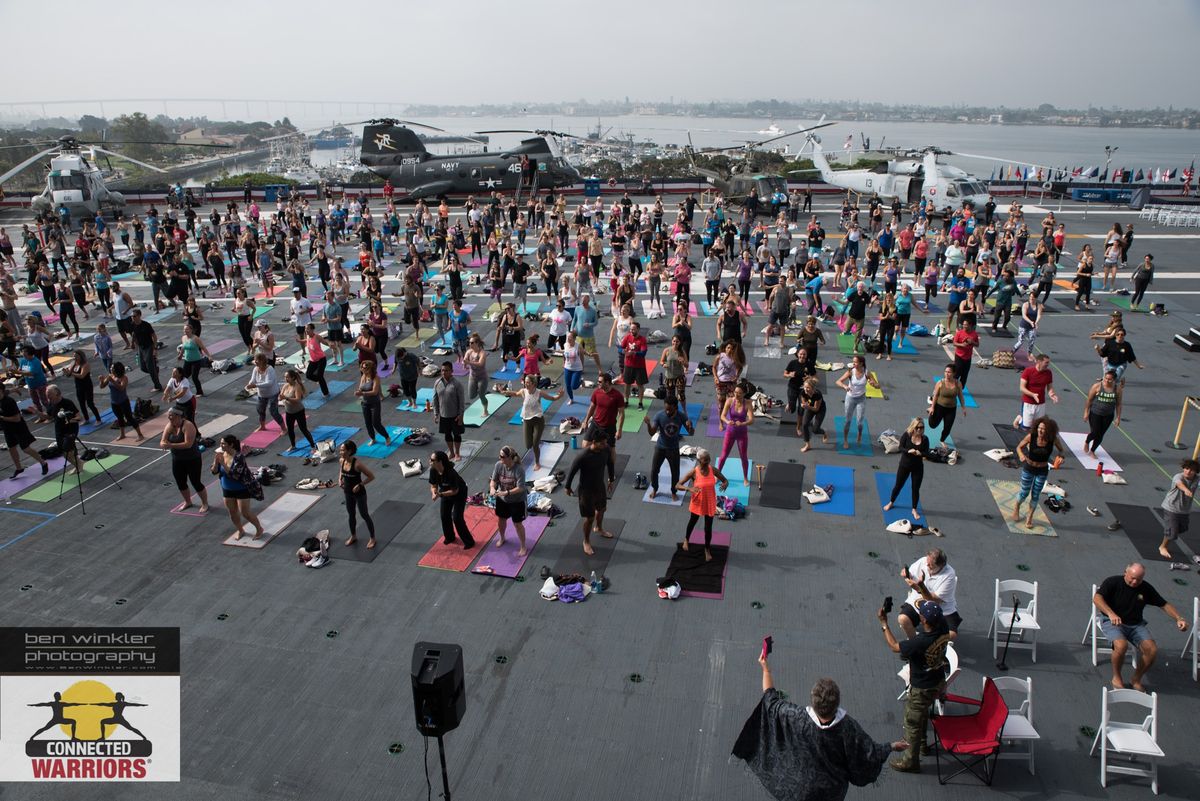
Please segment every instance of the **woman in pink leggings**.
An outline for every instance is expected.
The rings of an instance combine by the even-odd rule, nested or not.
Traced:
[[[742,463],[744,484],[749,487],[748,468],[748,429],[753,421],[752,403],[747,397],[743,386],[738,384],[733,394],[726,402],[721,412],[721,420],[725,427],[723,444],[717,470],[723,470],[725,463],[734,444],[737,444]]]

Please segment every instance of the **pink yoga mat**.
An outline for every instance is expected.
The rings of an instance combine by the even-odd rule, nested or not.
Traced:
[[[208,517],[208,512],[202,513],[198,511],[200,503],[199,496],[189,484],[189,489],[192,489],[193,507],[186,510],[181,509],[184,502],[180,501],[170,508],[170,513],[184,516],[199,517]],[[208,496],[210,504],[214,502],[214,498],[218,497],[219,489],[219,480],[215,479],[204,486]]]
[[[680,592],[683,596],[719,600],[723,599],[723,589],[728,569],[729,559],[727,558],[722,574],[722,593],[693,592],[684,590]],[[731,544],[731,533],[727,531],[714,531],[712,536],[711,545],[730,548]],[[689,549],[696,546],[696,538],[703,548],[703,530],[699,529],[697,538],[697,530],[693,532],[693,537],[689,544]]]
[[[24,471],[15,478],[7,478],[0,481],[0,498],[9,498],[14,496],[46,478],[53,476],[64,467],[65,459],[61,457],[47,460],[49,466],[47,475],[43,477],[39,464],[30,460],[27,455],[23,455],[22,463],[26,466]]]
[[[207,345],[210,353],[216,355],[225,351],[234,346],[243,344],[241,339],[222,339]]]
[[[277,439],[282,436],[282,431],[274,421],[267,423],[267,430],[263,431],[256,431],[245,437],[242,441],[242,447],[262,448],[266,448]]]
[[[523,557],[518,557],[519,542],[512,530],[508,531],[505,546],[497,548],[495,544],[495,536],[490,536],[472,572],[483,575],[491,575],[509,578],[516,578],[549,524],[550,517],[538,516],[528,516],[524,522],[526,539],[527,554]]]

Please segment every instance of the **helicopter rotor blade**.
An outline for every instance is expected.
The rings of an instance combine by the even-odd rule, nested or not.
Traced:
[[[2,175],[0,175],[0,184],[1,184],[20,173],[40,160],[49,154],[56,152],[59,148],[56,146],[44,150],[30,157]]]
[[[107,155],[123,159],[148,169],[161,173],[166,173],[169,171],[119,153],[102,148],[98,146],[93,146],[93,149],[97,152],[103,153]]]
[[[24,148],[27,147],[34,147],[48,145],[56,145],[59,143],[55,140],[36,140],[21,144],[7,145],[0,146],[0,150]]]
[[[188,147],[202,147],[222,149],[229,149],[234,146],[226,144],[191,143],[162,141],[127,141],[105,140],[98,142],[92,142],[77,140],[77,144],[84,146],[107,145],[154,145]]]

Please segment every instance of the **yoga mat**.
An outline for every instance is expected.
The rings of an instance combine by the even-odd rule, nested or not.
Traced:
[[[498,547],[495,543],[495,537],[489,537],[472,572],[480,575],[495,576],[515,579],[530,556],[551,521],[549,517],[537,515],[531,515],[524,520],[526,547],[527,552],[525,556],[518,556],[519,544],[515,533],[508,533],[505,545]]]
[[[802,504],[802,493],[807,489],[804,485],[805,465],[772,461],[767,464],[760,495],[759,505],[766,507],[793,510],[800,509]]]
[[[100,429],[108,426],[115,421],[115,416],[111,409],[101,412],[100,422],[91,422],[79,425],[79,434],[82,436],[88,435]]]
[[[335,451],[342,442],[355,437],[360,429],[356,427],[344,427],[324,425],[310,430],[314,440],[318,442],[328,439],[333,440]],[[294,448],[285,450],[278,455],[290,458],[303,458],[309,456],[312,452],[312,448],[308,446],[307,441]]]
[[[964,386],[963,389],[963,396],[964,408],[978,408],[978,404],[971,393],[968,387]],[[943,376],[935,376],[930,381],[931,386],[936,386],[937,382],[942,380]]]
[[[508,425],[522,425],[523,421],[522,416],[522,411],[519,407],[512,417],[508,421]],[[539,400],[543,415],[548,410],[552,403],[552,401],[543,398]]]
[[[426,402],[432,404],[434,398],[435,392],[432,387],[422,387],[417,390],[415,406],[409,398],[402,399],[400,403],[396,406],[396,410],[412,413],[424,413]],[[361,405],[356,399],[355,403],[357,408],[361,409]]]
[[[628,434],[637,433],[643,425],[648,415],[658,413],[654,406],[654,400],[644,403],[644,408],[639,409],[637,405],[633,403],[633,399],[631,397],[630,405],[626,406],[624,419],[622,427],[622,432]]]
[[[658,364],[658,360],[651,358],[646,358],[647,386],[649,386],[650,379]],[[614,382],[615,384],[624,386],[625,382],[619,374],[617,378]]]
[[[304,348],[282,359],[285,364],[295,367],[297,367],[304,363],[306,356],[306,352]]]
[[[838,453],[862,456],[872,456],[871,436],[868,422],[864,419],[862,443],[857,443],[857,427],[852,424],[846,443],[847,447],[843,447],[843,429],[846,422],[843,416],[836,416],[834,420],[834,434]]]
[[[44,479],[57,474],[65,466],[65,457],[58,457],[48,460],[48,471],[46,476],[42,475],[40,465],[36,462],[30,463],[26,454],[22,461],[25,466],[24,471],[15,478],[6,478],[0,481],[0,498],[8,499],[36,484]]]
[[[722,473],[728,481],[728,487],[722,492],[718,484],[717,496],[724,496],[734,498],[745,506],[749,506],[749,497],[751,485],[746,484],[742,474],[742,464],[735,447],[729,455]],[[748,458],[746,468],[746,475],[751,483],[755,480],[754,460]],[[714,457],[714,465],[720,460]]]
[[[911,489],[911,477],[901,489],[898,495],[894,507],[889,511],[882,511],[885,526],[899,520],[904,519],[915,520],[913,513]],[[881,508],[888,503],[895,480],[897,474],[881,471],[875,471],[875,482]],[[925,516],[923,507],[919,505],[917,511],[921,512],[922,522]]]
[[[699,362],[691,361],[689,364],[688,370],[686,374],[686,386],[691,387],[696,376],[699,365]]]
[[[537,315],[541,310],[542,305],[540,301],[524,301],[517,310],[521,315],[532,314]]]
[[[714,401],[709,408],[709,412],[705,432],[707,436],[717,438],[723,438],[724,434],[720,427],[720,410],[716,401]]]
[[[257,305],[251,318],[256,320],[266,314],[274,310],[275,306]],[[224,323],[228,325],[237,325],[237,318],[236,316],[232,318],[225,318]]]
[[[233,414],[227,413],[219,416],[199,426],[198,430],[201,437],[208,437],[217,438],[230,429],[248,419],[246,415]]]
[[[1135,505],[1116,503],[1106,503],[1112,514],[1121,524],[1121,529],[1126,535],[1132,545],[1142,559],[1161,562],[1174,560],[1165,559],[1157,550],[1162,541],[1164,528],[1163,523],[1151,508]]]
[[[226,338],[228,339],[221,339],[208,345],[209,353],[215,356],[235,346],[239,346],[243,344],[240,339]]]
[[[753,352],[753,357],[760,358],[777,359],[781,357],[781,348],[777,346],[757,346]]]
[[[380,459],[388,457],[401,447],[406,436],[412,432],[411,428],[392,426],[386,426],[388,433],[392,441],[392,445],[387,445],[385,441],[377,440],[376,444],[364,444],[358,447],[356,456]]]
[[[845,356],[851,356],[857,354],[865,354],[865,350],[861,349],[861,339],[860,342],[860,349],[857,351],[854,350],[854,345],[855,335],[844,333],[837,334],[837,342],[840,353]]]
[[[659,470],[659,492],[656,498],[650,498],[651,488],[647,488],[643,495],[642,501],[648,503],[679,507],[686,501],[690,500],[690,494],[686,492],[678,492],[678,500],[671,500],[671,491],[672,487],[670,466],[665,460]],[[681,477],[689,472],[695,465],[694,460],[681,456],[679,473]]]
[[[140,422],[139,426],[146,442],[156,442],[160,437],[167,424],[167,415],[163,412],[150,419]],[[126,431],[126,438],[121,441],[119,433],[110,441],[114,444],[136,442],[137,432],[130,427]]]
[[[460,444],[460,461],[456,464],[456,469],[460,470],[472,461],[475,456],[482,451],[486,444],[483,441],[471,440],[463,440]]]
[[[704,404],[698,402],[686,404],[686,408],[680,407],[688,419],[693,425],[693,429],[699,429],[700,425],[700,419],[703,413]],[[685,437],[689,436],[687,430],[681,427],[680,432],[680,437]],[[657,415],[657,409],[653,412]]]
[[[944,424],[941,422],[936,426],[931,425],[928,418],[923,416],[925,427],[925,433],[929,440],[930,448],[932,449],[937,447],[944,442],[948,447],[953,448],[955,447],[952,437],[943,438],[942,431]]]
[[[242,449],[249,448],[263,449],[266,448],[277,439],[282,436],[283,432],[273,421],[268,421],[266,430],[262,431],[255,431],[241,440]]]
[[[504,368],[491,374],[491,378],[500,381],[515,381],[521,379],[522,375],[520,367],[517,362],[510,360],[506,360]]]
[[[1138,308],[1132,308],[1131,303],[1130,296],[1110,295],[1106,300],[1111,304],[1127,312],[1138,313],[1148,313],[1148,307]]]
[[[577,574],[583,576],[586,581],[594,570],[598,576],[603,576],[625,525],[625,520],[605,517],[604,528],[614,536],[608,539],[593,533],[590,539],[595,554],[587,556],[582,549],[583,535],[583,520],[578,522],[563,547],[553,565],[552,575]]]
[[[355,385],[355,381],[333,380],[328,380],[327,384],[330,394],[328,398],[320,392],[319,386],[315,386],[305,398],[303,402],[304,409],[313,410],[321,408],[332,399],[351,387]]]
[[[400,347],[404,347],[408,349],[419,347],[422,343],[422,341],[415,333],[411,333],[394,342],[389,342],[389,346]]]
[[[1094,472],[1100,462],[1104,463],[1104,472],[1122,472],[1122,468],[1101,445],[1097,452],[1097,457],[1091,457],[1084,454],[1084,446],[1087,436],[1083,433],[1060,431],[1060,437],[1065,445],[1079,461],[1084,469]]]
[[[625,453],[616,453],[614,460],[614,482],[611,489],[607,493],[607,498],[612,499],[618,486],[619,486],[624,471],[630,460],[629,454]]]
[[[265,533],[257,540],[253,539],[253,526],[246,522],[243,527],[247,533],[235,541],[232,534],[224,540],[223,544],[230,546],[258,550],[264,548],[324,496],[319,494],[290,491],[284,493],[267,507],[257,512],[260,523]]]
[[[912,343],[913,338],[910,336],[905,339],[903,345],[896,341],[893,346],[893,354],[898,355],[919,355],[918,351]]]
[[[547,426],[557,428],[567,417],[574,417],[582,421],[586,415],[590,402],[586,400],[577,400],[573,403],[564,399],[562,403],[556,411],[547,418]]]
[[[454,346],[454,340],[453,335],[449,330],[440,335],[430,339],[427,343],[427,347],[432,348],[448,349],[452,350]]]
[[[472,548],[466,550],[458,539],[449,544],[445,543],[439,533],[435,543],[418,562],[418,566],[456,572],[462,572],[466,570],[495,534],[496,526],[496,517],[492,510],[483,506],[468,506],[465,511],[465,518],[475,543]],[[506,524],[506,536],[515,540],[515,533],[510,525]]]
[[[372,518],[375,522],[376,534],[376,546],[372,549],[366,548],[369,536],[365,523],[359,519],[357,541],[350,547],[344,544],[348,534],[344,537],[339,536],[331,542],[330,555],[336,559],[349,559],[361,562],[373,562],[378,555],[394,538],[420,511],[423,504],[406,501],[388,500],[371,510]]]
[[[112,470],[115,466],[129,458],[122,455],[111,455],[102,460],[81,461],[82,473],[77,476],[67,475],[61,490],[64,497],[75,490],[77,478],[82,483],[102,474],[102,467]],[[45,481],[19,496],[20,500],[42,503],[52,502],[60,497],[60,481]],[[31,467],[27,466],[24,473],[32,473],[36,480],[41,480],[40,467],[35,464]],[[20,475],[16,481],[21,481]]]
[[[1010,423],[1006,423],[998,424],[994,423],[993,426],[1002,442],[1005,449],[1013,451],[1015,456],[1017,446],[1024,438],[1028,432],[1015,430]]]
[[[813,484],[823,487],[834,486],[829,502],[809,506],[814,512],[854,517],[855,513],[854,488],[854,468],[819,464],[815,467]]]
[[[240,369],[234,369],[227,373],[220,374],[206,373],[203,379],[203,382],[206,395],[211,396],[228,385],[236,383],[240,388],[245,382],[241,379],[248,379],[249,373]]]
[[[720,304],[712,304],[705,300],[706,301],[696,301],[695,304],[701,315],[706,316],[714,316],[720,311]]]
[[[699,525],[689,541],[689,551],[684,551],[678,542],[664,577],[680,582],[682,596],[719,600],[723,599],[732,534],[727,531],[713,531],[710,550],[712,561],[704,561],[703,530]]]
[[[876,399],[884,399],[884,394],[882,390],[882,382],[880,382],[875,371],[869,371],[868,375],[875,378],[880,384],[880,388],[877,388],[868,383],[865,392],[867,398]]]
[[[1034,514],[1034,526],[1028,529],[1023,522],[1028,511],[1028,498],[1022,506],[1022,520],[1012,521],[1012,510],[1019,492],[1020,486],[1018,481],[1012,481],[988,479],[986,482],[989,490],[1000,512],[1004,524],[1009,531],[1016,534],[1058,537],[1040,503]]]
[[[525,471],[525,482],[532,482],[551,475],[555,466],[558,462],[566,448],[565,442],[541,440],[541,469],[534,471],[533,466],[534,462],[532,449],[528,450],[522,458],[522,465]]]
[[[468,407],[464,414],[464,426],[479,427],[508,402],[509,398],[497,393],[488,393],[486,397],[488,405],[487,414],[484,414],[482,400],[477,400]]]

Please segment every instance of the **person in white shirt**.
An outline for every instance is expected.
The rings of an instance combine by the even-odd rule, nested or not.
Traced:
[[[300,287],[293,287],[293,298],[290,303],[290,309],[293,323],[298,341],[302,341],[304,336],[307,325],[313,321],[313,305],[307,298],[302,295]]]
[[[549,313],[549,331],[547,349],[552,352],[560,350],[565,346],[566,338],[572,318],[571,314],[565,310],[565,301],[560,298],[556,303],[556,308]]]
[[[940,548],[934,548],[900,572],[909,588],[909,593],[898,614],[898,623],[909,638],[914,636],[920,620],[916,607],[922,601],[932,601],[940,606],[949,629],[951,639],[955,639],[962,619],[957,610],[956,597],[957,575],[953,567],[948,564],[946,554]]]

